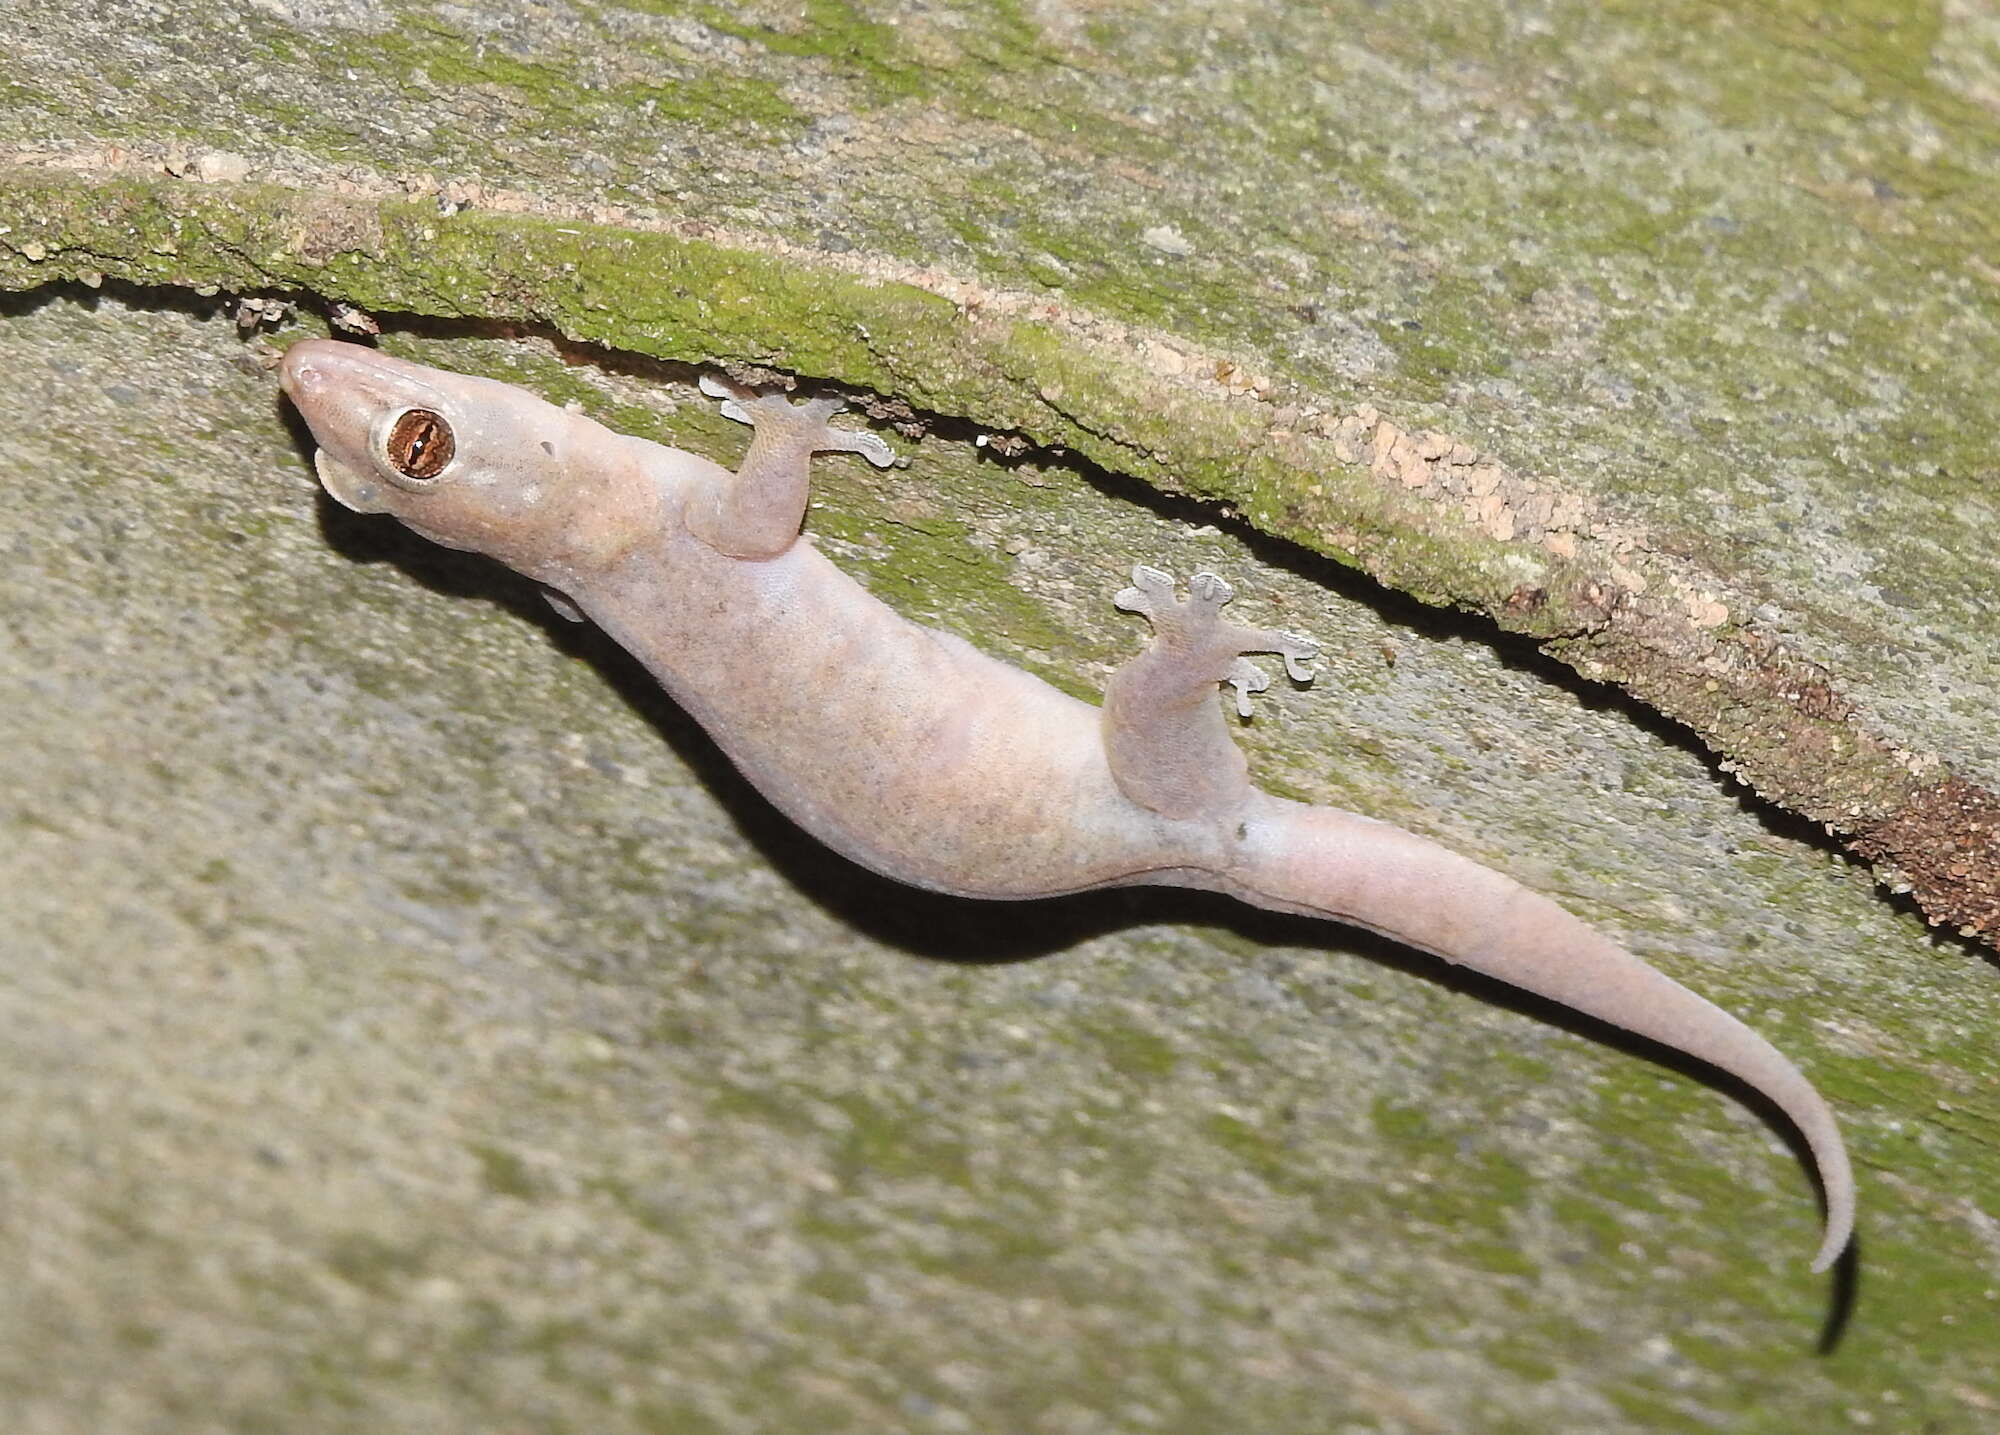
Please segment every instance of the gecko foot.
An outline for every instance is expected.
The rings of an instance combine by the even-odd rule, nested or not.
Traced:
[[[876,467],[888,467],[894,460],[894,452],[885,440],[870,431],[834,428],[828,420],[846,406],[836,397],[820,396],[795,404],[781,393],[761,394],[752,389],[713,375],[703,375],[698,382],[703,393],[723,400],[720,409],[722,416],[806,445],[811,452],[840,451],[857,453]]]
[[[1175,579],[1164,571],[1141,564],[1132,569],[1133,586],[1120,590],[1113,598],[1114,605],[1122,610],[1144,615],[1151,621],[1159,615],[1170,612],[1178,606]]]
[[[1180,599],[1172,575],[1146,565],[1135,566],[1132,586],[1119,591],[1113,599],[1119,609],[1143,614],[1154,628],[1156,648],[1185,655],[1190,666],[1203,667],[1236,690],[1236,708],[1244,718],[1250,715],[1249,694],[1267,690],[1269,679],[1259,667],[1240,656],[1249,653],[1276,653],[1282,657],[1287,674],[1296,682],[1309,682],[1313,674],[1307,664],[1319,654],[1317,645],[1305,637],[1276,630],[1260,630],[1224,622],[1220,610],[1235,597],[1233,586],[1213,572],[1198,572],[1188,581],[1188,598]]]

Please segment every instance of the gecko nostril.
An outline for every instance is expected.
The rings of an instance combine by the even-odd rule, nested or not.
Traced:
[[[296,397],[315,383],[321,375],[308,364],[289,362],[282,363],[278,371],[278,379],[281,390],[289,396]]]

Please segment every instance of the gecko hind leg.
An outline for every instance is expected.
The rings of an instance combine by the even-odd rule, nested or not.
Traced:
[[[1294,681],[1310,681],[1307,663],[1319,650],[1309,639],[1280,631],[1255,629],[1224,621],[1220,611],[1235,595],[1230,585],[1214,573],[1197,573],[1188,583],[1188,598],[1179,598],[1172,575],[1140,564],[1133,571],[1133,586],[1116,594],[1117,607],[1144,615],[1153,627],[1153,642],[1116,672],[1107,686],[1102,723],[1113,777],[1127,797],[1154,811],[1177,819],[1227,815],[1250,793],[1246,762],[1214,697],[1218,683],[1234,687],[1237,712],[1249,717],[1249,695],[1266,689],[1269,679],[1245,654],[1278,653]]]
[[[806,510],[811,456],[822,451],[856,452],[878,468],[894,463],[894,452],[883,438],[869,431],[834,428],[828,420],[845,406],[838,398],[817,397],[795,404],[782,393],[761,393],[718,377],[704,374],[699,383],[704,394],[724,400],[719,410],[725,417],[754,426],[752,443],[734,477],[690,502],[686,519],[690,532],[731,557],[768,558],[784,551],[796,538]]]

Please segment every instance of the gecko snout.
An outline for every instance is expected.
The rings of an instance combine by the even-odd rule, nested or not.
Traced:
[[[305,340],[291,346],[283,356],[277,370],[277,377],[280,389],[296,403],[325,388],[328,380],[329,359],[320,357],[320,351],[332,346],[329,340]]]
[[[300,369],[305,366],[296,360],[296,348],[283,356],[277,370],[277,377],[280,389],[289,397],[296,399],[300,383],[299,374]]]

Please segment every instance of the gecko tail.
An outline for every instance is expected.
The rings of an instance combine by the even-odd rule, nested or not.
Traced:
[[[1240,829],[1242,864],[1230,874],[1231,889],[1243,900],[1275,910],[1331,918],[1369,929],[1696,1058],[1740,1080],[1778,1107],[1802,1135],[1815,1164],[1824,1200],[1824,1235],[1811,1269],[1829,1269],[1851,1240],[1855,1200],[1852,1171],[1837,1124],[1826,1103],[1797,1067],[1748,1026],[1602,936],[1553,902],[1495,871],[1399,828],[1332,808],[1312,807],[1257,793],[1253,816]]]

